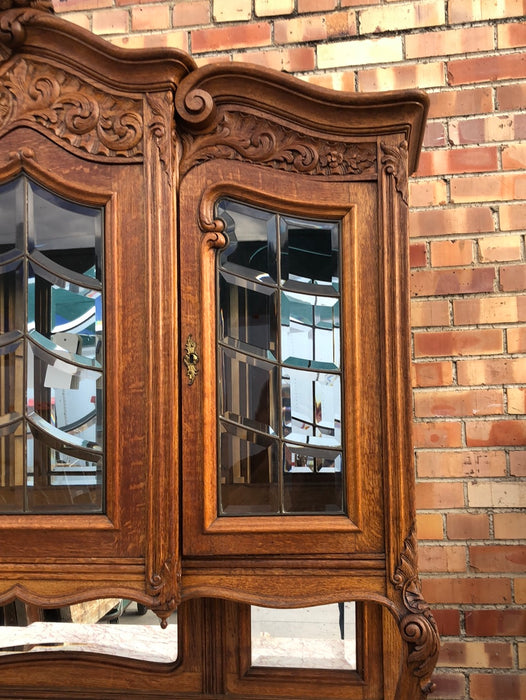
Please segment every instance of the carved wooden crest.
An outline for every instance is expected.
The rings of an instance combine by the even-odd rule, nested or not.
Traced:
[[[196,135],[184,134],[183,142],[182,172],[186,172],[196,165],[212,159],[220,159],[244,161],[281,170],[316,176],[341,176],[372,174],[376,173],[376,145],[372,143],[347,143],[341,140],[332,141],[301,133],[293,129],[249,113],[235,112],[225,110],[220,113],[215,130],[211,133]]]
[[[97,89],[69,73],[46,64],[20,58],[12,63],[0,77],[0,134],[18,125],[28,125],[50,136],[64,145],[64,141],[74,148],[92,156],[116,158],[142,158],[143,125],[142,102]]]

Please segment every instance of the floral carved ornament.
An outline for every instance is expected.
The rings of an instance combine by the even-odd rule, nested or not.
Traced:
[[[95,88],[63,70],[55,69],[48,65],[29,61],[21,58],[9,66],[0,77],[0,133],[14,126],[24,124],[34,127],[58,140],[64,140],[77,149],[94,156],[117,157],[142,157],[143,121],[141,101],[110,94]]]

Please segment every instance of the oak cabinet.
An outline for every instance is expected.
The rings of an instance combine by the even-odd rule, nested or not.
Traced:
[[[179,608],[179,660],[168,667],[120,661],[84,653],[1,657],[0,698],[32,691],[34,697],[66,697],[75,688],[86,697],[237,697],[424,698],[439,648],[436,626],[419,590],[415,542],[409,365],[407,179],[417,164],[428,100],[420,91],[367,95],[334,93],[268,70],[242,64],[197,67],[186,53],[165,50],[126,52],[54,17],[47,2],[14,3],[2,11],[0,21],[0,297],[4,311],[0,339],[0,530],[0,600],[50,608],[100,598],[130,598],[156,611],[163,621]],[[250,654],[250,606],[288,609],[348,602],[357,601],[357,662],[353,672],[257,669]]]

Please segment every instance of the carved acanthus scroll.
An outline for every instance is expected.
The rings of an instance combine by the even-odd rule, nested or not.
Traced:
[[[14,126],[26,124],[38,129],[60,141],[65,141],[73,147],[93,156],[138,159],[142,157],[143,121],[142,102],[111,94],[95,88],[73,75],[43,63],[30,62],[20,57],[0,78],[0,134]]]
[[[255,115],[224,110],[220,115],[213,132],[199,135],[185,135],[183,142],[182,172],[186,172],[196,165],[212,159],[219,159],[246,161],[280,170],[318,176],[340,176],[371,174],[376,173],[376,146],[372,143],[347,143],[341,140],[331,141],[300,133],[293,129]]]
[[[400,557],[400,561],[393,576],[393,582],[396,589],[400,592],[402,607],[399,612],[399,627],[402,638],[409,646],[408,665],[412,673],[419,681],[422,697],[426,697],[434,689],[434,685],[431,681],[431,676],[438,657],[440,645],[438,629],[429,607],[422,596],[417,570],[417,543],[414,525],[404,543],[404,547]]]
[[[394,177],[395,187],[401,196],[404,202],[408,205],[408,170],[407,166],[408,152],[408,143],[404,140],[397,147],[381,143],[381,148],[383,152],[382,163],[386,172]]]

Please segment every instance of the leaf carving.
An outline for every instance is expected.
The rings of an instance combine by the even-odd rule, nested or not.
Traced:
[[[142,154],[143,123],[142,106],[140,101],[113,95],[94,88],[73,75],[45,64],[30,61],[20,58],[0,78],[0,132],[5,131],[18,124],[24,123],[54,136],[56,140],[65,141],[75,148],[93,156],[139,158]]]
[[[386,173],[394,177],[395,187],[406,204],[408,203],[408,170],[407,166],[408,148],[408,143],[404,139],[397,148],[381,142],[381,148],[384,154],[382,158],[382,164],[385,168]]]
[[[221,114],[214,132],[204,134],[183,136],[183,150],[182,171],[187,172],[194,166],[212,159],[221,159],[245,161],[277,169],[318,176],[342,176],[368,174],[374,174],[376,167],[376,146],[371,143],[350,143],[322,139],[302,134],[295,130],[251,114],[225,111]]]

